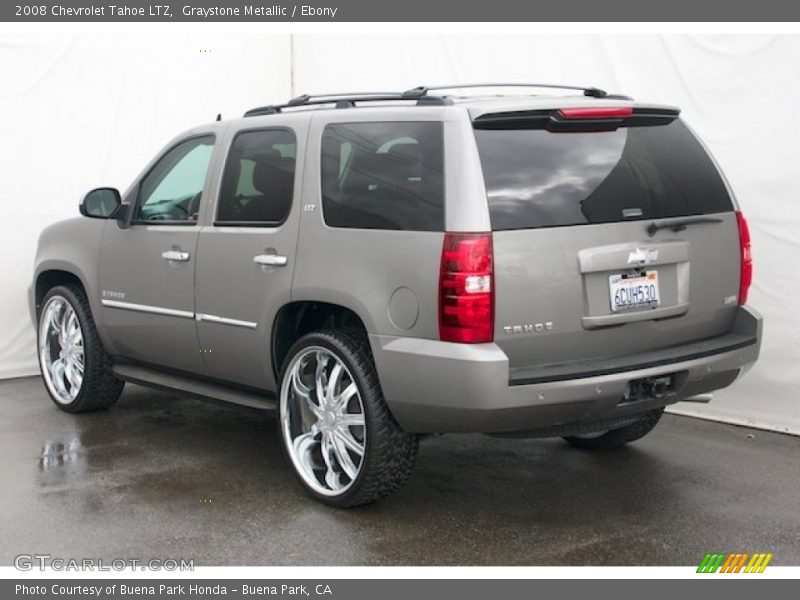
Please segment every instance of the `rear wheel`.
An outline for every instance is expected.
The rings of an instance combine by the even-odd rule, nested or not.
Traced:
[[[646,413],[638,420],[624,427],[603,432],[563,437],[567,442],[576,447],[584,449],[605,449],[617,447],[644,437],[657,425],[665,409],[661,408]]]
[[[417,437],[403,432],[389,411],[383,398],[366,339],[361,335],[340,331],[326,331],[303,336],[291,349],[281,375],[280,408],[280,427],[285,447],[296,473],[308,492],[320,502],[339,507],[349,507],[368,503],[390,494],[403,484],[412,470],[417,450]]]
[[[86,297],[80,288],[69,286],[57,286],[48,291],[44,298],[38,326],[38,357],[41,371],[47,390],[55,404],[64,411],[75,413],[104,409],[114,404],[120,396],[124,383],[113,376],[109,358],[100,342]]]

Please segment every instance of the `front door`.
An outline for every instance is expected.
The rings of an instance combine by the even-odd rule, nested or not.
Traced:
[[[298,188],[303,168],[297,149],[297,139],[304,139],[305,126],[296,129],[277,127],[239,131],[232,140],[219,187],[216,211],[199,233],[195,294],[197,327],[202,353],[211,377],[258,389],[275,390],[276,384],[270,361],[270,343],[273,323],[280,308],[289,302],[299,222],[299,205],[292,199],[300,196]]]
[[[203,372],[204,366],[197,339],[194,309],[194,276],[200,212],[206,203],[208,172],[214,145],[214,135],[201,135],[183,141],[167,150],[135,187],[130,227],[122,228],[113,220],[107,223],[99,263],[99,283],[104,322],[114,354],[156,366],[192,372]]]

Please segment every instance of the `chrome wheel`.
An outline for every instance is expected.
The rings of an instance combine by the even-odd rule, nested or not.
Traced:
[[[41,369],[45,383],[52,396],[61,404],[70,404],[76,399],[82,387],[84,375],[84,340],[78,316],[72,306],[64,297],[56,295],[49,299],[42,310],[39,328],[38,350]]]
[[[338,496],[347,491],[357,479],[363,465],[366,446],[366,432],[364,407],[358,385],[345,364],[330,351],[320,346],[311,346],[304,349],[293,358],[286,370],[281,387],[280,402],[281,425],[287,449],[296,470],[308,486],[318,493],[327,496]]]

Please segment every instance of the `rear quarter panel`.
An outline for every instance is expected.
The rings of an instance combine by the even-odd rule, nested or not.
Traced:
[[[369,334],[438,339],[438,282],[443,232],[395,231],[328,227],[323,220],[320,174],[321,137],[326,125],[333,122],[444,121],[446,221],[447,229],[476,230],[488,225],[482,187],[474,185],[466,174],[481,172],[458,160],[458,150],[469,138],[469,122],[464,111],[458,109],[417,107],[412,112],[407,109],[392,110],[322,111],[312,120],[307,149],[300,232],[292,294],[292,301],[315,300],[342,305],[354,311],[363,321]],[[476,209],[474,214],[466,208],[459,214],[450,212],[450,198],[459,195],[474,197]]]

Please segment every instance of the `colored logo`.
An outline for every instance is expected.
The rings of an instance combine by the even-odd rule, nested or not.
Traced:
[[[769,563],[773,557],[773,553],[706,553],[704,558],[697,569],[696,573],[763,573]]]

